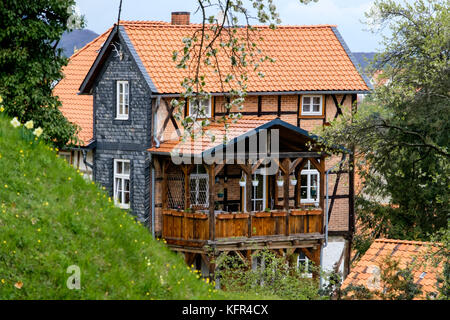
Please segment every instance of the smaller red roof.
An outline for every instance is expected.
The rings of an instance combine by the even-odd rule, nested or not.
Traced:
[[[213,121],[208,125],[203,128],[203,135],[200,134],[200,128],[195,132],[198,132],[194,139],[189,138],[183,141],[181,137],[171,140],[164,141],[157,147],[153,147],[147,150],[157,154],[166,154],[173,153],[182,156],[199,156],[216,148],[244,138],[252,135],[261,129],[278,128],[282,128],[283,132],[295,132],[295,141],[292,141],[292,135],[290,139],[282,138],[280,130],[280,148],[286,143],[292,145],[296,145],[296,149],[300,149],[304,147],[305,142],[315,139],[307,131],[292,125],[278,118],[266,115],[267,116],[244,116],[236,121],[229,119],[226,120],[227,128],[223,121]]]
[[[231,140],[247,133],[275,119],[272,116],[244,116],[236,122],[228,119],[227,123],[230,127],[226,130],[223,122],[221,123],[214,121],[207,126],[203,128],[205,134],[194,139],[188,139],[182,142],[181,138],[162,142],[159,147],[153,147],[147,150],[153,153],[165,153],[178,152],[183,155],[198,155],[212,148],[223,144],[224,138],[226,135],[227,141]],[[214,136],[214,140],[212,140],[212,136]]]
[[[65,77],[53,88],[53,95],[58,96],[63,105],[59,108],[64,116],[71,122],[76,124],[81,127],[78,137],[82,142],[81,145],[86,147],[93,139],[93,95],[78,95],[78,90],[81,84],[96,58],[100,49],[107,38],[112,28],[111,28],[104,33],[96,38],[71,56],[67,65],[61,70]]]
[[[424,255],[430,252],[432,243],[426,242],[401,240],[381,239],[375,240],[367,251],[352,270],[343,283],[342,288],[346,288],[350,285],[363,286],[371,290],[380,290],[380,284],[374,281],[374,273],[387,256],[399,261],[399,267],[403,269],[409,267],[414,263],[413,273],[414,283],[421,285],[422,295],[420,298],[425,298],[427,293],[437,292],[436,284],[438,276],[443,270],[443,262],[440,262],[438,266],[433,265],[432,261],[426,261]],[[432,250],[437,250],[434,246]]]

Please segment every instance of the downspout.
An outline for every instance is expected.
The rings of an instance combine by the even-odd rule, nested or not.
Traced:
[[[152,237],[155,238],[155,171],[153,163],[152,163],[151,170],[151,177],[152,175],[151,182],[152,193],[151,208],[151,213],[152,217],[151,221]],[[156,122],[154,116],[153,123],[153,129],[154,135],[153,133],[153,138],[155,142],[155,148],[159,148],[160,144],[159,140],[158,140],[156,135],[157,131]],[[159,95],[156,99],[156,111],[159,109],[161,97]],[[152,158],[152,162],[153,162],[153,156]]]
[[[85,165],[85,166],[90,168],[93,169],[93,164],[87,162],[86,156],[87,158],[87,153],[86,149],[81,149],[81,150],[83,157],[83,162]]]
[[[155,147],[158,148],[160,147],[160,142],[157,137],[157,124],[155,120],[154,118],[154,121],[153,138],[155,142]],[[155,115],[157,114],[155,113],[159,110],[160,104],[161,96],[158,96],[156,99],[156,110],[154,114]],[[157,117],[153,117],[155,118]]]
[[[328,199],[329,201],[328,182],[329,173],[335,168],[341,164],[346,160],[346,154],[344,153],[343,159],[331,168],[327,170],[325,174],[326,178],[326,191],[325,212],[325,241],[323,246],[321,246],[320,255],[320,268],[322,271],[323,267],[323,251],[326,246],[327,248],[328,240],[328,223],[329,211],[328,213],[329,208]],[[322,276],[320,276],[319,281],[319,288],[322,288],[323,284],[323,280]]]
[[[152,182],[151,180],[152,188],[152,205],[151,203],[152,211],[152,218],[151,223],[152,233],[152,237],[155,238],[155,197],[155,170],[153,165],[152,164],[151,170]]]

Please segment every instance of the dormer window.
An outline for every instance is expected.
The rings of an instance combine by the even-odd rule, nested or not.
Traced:
[[[194,102],[189,101],[189,116],[198,118],[202,119],[203,118],[211,118],[211,98],[207,98],[205,99],[197,100]],[[197,104],[194,108],[194,103]]]
[[[128,81],[117,81],[117,98],[116,115],[116,119],[123,120],[128,120],[129,116],[129,85]]]
[[[304,115],[322,115],[323,111],[322,110],[322,96],[318,95],[304,95],[302,98],[302,105],[301,114]]]

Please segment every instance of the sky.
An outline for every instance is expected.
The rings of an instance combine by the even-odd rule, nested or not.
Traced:
[[[362,23],[364,19],[364,12],[368,11],[375,0],[320,0],[316,3],[311,3],[307,5],[302,4],[297,0],[274,0],[283,25],[296,25],[329,24],[335,24],[352,52],[370,52],[382,49],[380,44],[381,36],[367,31],[367,26]],[[197,6],[197,0],[122,0],[121,20],[147,20],[170,21],[171,11],[191,11],[191,22],[200,22],[201,18],[200,13],[195,13]],[[104,32],[117,21],[118,11],[120,0],[76,0],[79,12],[85,16],[87,23],[86,28],[99,34]]]

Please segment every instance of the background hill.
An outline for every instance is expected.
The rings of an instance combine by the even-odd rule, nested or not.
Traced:
[[[366,70],[369,65],[374,59],[376,53],[374,52],[352,52],[353,55],[357,61],[360,66],[362,70],[366,71]]]
[[[74,48],[79,49],[83,47],[88,43],[98,36],[98,34],[88,29],[83,29],[81,30],[75,30],[69,33],[65,32],[62,36],[61,40],[58,45],[58,48],[62,48],[66,57],[70,57],[74,52]]]

